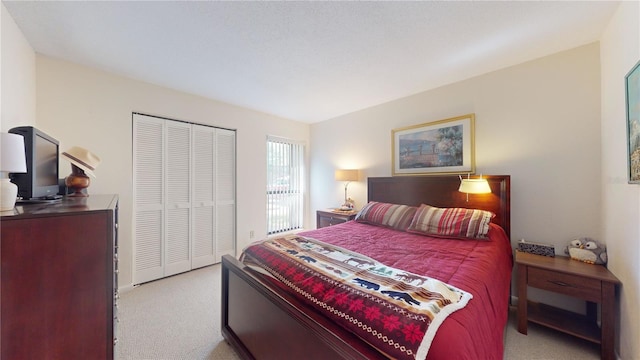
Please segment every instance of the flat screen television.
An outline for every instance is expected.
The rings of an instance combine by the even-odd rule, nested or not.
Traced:
[[[18,186],[18,197],[24,200],[32,200],[52,198],[57,197],[59,190],[58,176],[59,152],[59,143],[56,139],[33,127],[29,126],[23,126],[10,129],[10,133],[22,135],[24,138],[27,172],[25,173],[10,173],[10,180]]]

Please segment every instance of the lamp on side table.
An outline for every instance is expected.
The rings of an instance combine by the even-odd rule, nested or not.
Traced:
[[[24,137],[18,134],[6,133],[0,133],[0,211],[6,211],[13,210],[17,198],[18,188],[14,183],[10,182],[8,175],[10,173],[23,173],[27,171],[26,166],[26,162],[24,142]]]

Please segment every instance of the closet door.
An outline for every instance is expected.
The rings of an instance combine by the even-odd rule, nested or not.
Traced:
[[[136,284],[164,277],[164,208],[164,120],[146,116],[133,114],[133,145],[134,187],[133,191],[134,199],[134,216],[133,283]]]
[[[235,256],[235,249],[236,197],[236,172],[235,131],[220,129],[216,129],[216,198],[215,211],[216,215],[215,256],[216,262],[221,261],[221,257],[226,254],[230,254]]]
[[[216,226],[215,205],[216,155],[216,129],[211,127],[197,125],[193,125],[192,134],[193,175],[192,208],[193,215],[192,226],[192,268],[198,268],[215,263],[215,232]]]
[[[134,266],[133,283],[138,284],[219,262],[224,254],[235,254],[236,201],[235,182],[235,131],[214,128],[142,115],[133,114],[134,208]]]
[[[191,225],[191,179],[192,175],[191,158],[191,124],[174,121],[165,121],[166,131],[165,159],[166,163],[165,176],[165,268],[164,276],[168,276],[187,271],[191,269]]]

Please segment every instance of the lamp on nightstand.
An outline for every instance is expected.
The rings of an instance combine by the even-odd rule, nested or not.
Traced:
[[[347,197],[347,192],[348,184],[353,181],[357,181],[359,177],[359,170],[353,169],[345,169],[341,170],[335,170],[335,181],[345,181],[345,185],[344,190],[345,193],[344,198],[344,202],[341,206],[341,209],[351,209],[355,208],[353,200]]]
[[[482,174],[479,178],[471,179],[469,175],[465,180],[460,176],[461,183],[458,192],[466,193],[468,202],[468,194],[482,194],[491,193],[491,190],[487,180],[482,178]]]
[[[7,211],[13,209],[17,198],[18,188],[14,183],[10,182],[8,175],[10,173],[25,173],[27,170],[25,153],[24,138],[22,135],[10,133],[0,133],[0,148],[1,152],[0,157],[0,211]]]

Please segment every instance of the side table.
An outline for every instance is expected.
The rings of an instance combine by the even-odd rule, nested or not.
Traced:
[[[527,325],[529,321],[561,331],[601,345],[601,359],[615,359],[614,348],[615,341],[616,287],[621,282],[602,265],[594,265],[585,263],[562,256],[549,257],[516,251],[518,298],[518,331],[527,335]],[[583,315],[527,300],[527,286],[546,290],[582,299],[587,302],[587,314]],[[597,323],[597,303],[601,304],[601,327]]]
[[[334,211],[329,209],[327,210],[317,210],[317,220],[316,225],[318,229],[324,227],[338,224],[346,222],[355,219],[358,212],[354,210],[348,211],[340,211],[338,210]]]

